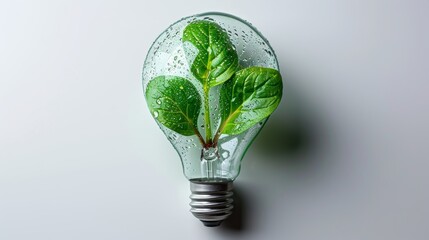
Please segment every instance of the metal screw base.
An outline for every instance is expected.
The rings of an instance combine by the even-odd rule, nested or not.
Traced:
[[[227,179],[215,179],[211,180],[203,179],[190,179],[190,187],[192,194],[190,195],[191,201],[190,205],[192,214],[200,220],[202,221],[205,226],[210,227],[219,226],[232,212],[233,207],[232,203],[233,201],[232,197],[233,193],[232,191],[233,187],[232,181]]]

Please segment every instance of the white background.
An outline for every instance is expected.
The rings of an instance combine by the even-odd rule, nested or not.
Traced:
[[[325,240],[400,239],[429,240],[429,130],[428,1],[377,1],[371,0],[349,1],[174,1],[170,3],[158,1],[6,1],[0,3],[0,240],[30,239],[34,240],[157,239],[294,239]],[[206,228],[189,213],[189,186],[182,174],[178,156],[150,116],[141,90],[141,70],[145,56],[153,40],[172,23],[182,17],[208,11],[224,11],[248,20],[262,32],[276,51],[284,80],[284,99],[245,157],[241,174],[235,183],[238,202],[234,216],[218,228]]]

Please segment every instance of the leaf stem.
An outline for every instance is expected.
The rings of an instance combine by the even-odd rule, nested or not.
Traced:
[[[217,145],[218,143],[218,141],[226,125],[230,120],[233,115],[236,114],[237,110],[241,109],[241,105],[240,107],[228,116],[228,118],[223,121],[222,122],[217,131],[213,140],[213,145]]]
[[[224,122],[219,128],[216,133],[213,140],[213,145],[216,146],[218,142],[219,139],[224,127],[226,122]]]
[[[211,123],[210,110],[209,97],[210,89],[208,85],[204,85],[204,108],[205,112],[204,117],[205,115],[205,120],[206,144],[211,145],[212,143],[212,134]]]
[[[205,147],[206,143],[204,139],[198,130],[199,129],[194,128],[194,131],[197,136],[199,140],[203,147],[204,145]]]

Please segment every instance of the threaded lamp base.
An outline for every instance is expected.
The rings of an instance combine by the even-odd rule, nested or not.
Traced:
[[[232,203],[233,201],[232,197],[233,193],[232,191],[233,187],[232,181],[227,179],[215,179],[211,180],[203,179],[190,179],[190,187],[192,194],[190,195],[191,201],[190,205],[192,214],[200,220],[201,220],[206,227],[211,227],[219,226],[232,212],[233,207]]]

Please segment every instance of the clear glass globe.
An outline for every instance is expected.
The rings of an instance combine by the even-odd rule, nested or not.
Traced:
[[[152,45],[147,55],[143,69],[143,88],[146,93],[148,83],[156,77],[168,75],[179,76],[188,79],[195,85],[200,84],[190,71],[189,53],[190,49],[194,49],[194,56],[199,52],[188,42],[182,43],[183,31],[188,24],[197,20],[213,21],[222,27],[227,33],[237,53],[240,68],[255,66],[270,68],[278,70],[278,64],[273,50],[266,39],[249,23],[232,15],[211,12],[192,16],[181,19],[162,32]],[[241,162],[250,144],[264,125],[267,119],[263,120],[254,126],[238,135],[221,135],[216,146],[203,146],[196,135],[188,136],[181,135],[163,126],[154,116],[159,126],[177,151],[181,158],[184,174],[190,181],[207,181],[211,182],[232,181],[239,175]],[[219,100],[220,86],[216,86],[211,89],[209,94],[210,104],[210,118],[212,125],[212,136],[220,125],[221,118],[219,107]],[[201,111],[198,121],[198,129],[202,136],[205,136],[204,111]],[[199,93],[203,96],[202,90],[198,88]]]

